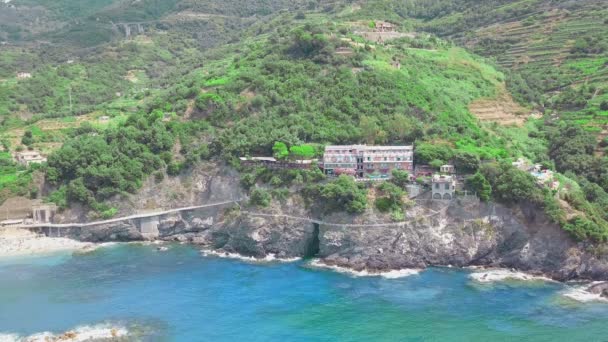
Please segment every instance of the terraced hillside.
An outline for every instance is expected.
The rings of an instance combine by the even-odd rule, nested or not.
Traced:
[[[381,16],[399,25],[419,31],[427,31],[448,39],[494,61],[507,75],[507,87],[516,100],[522,104],[561,119],[569,123],[575,123],[596,134],[600,143],[605,137],[604,131],[608,130],[608,113],[602,103],[608,101],[608,2],[603,0],[560,1],[538,0],[518,0],[514,1],[498,0],[377,1],[372,0],[362,2],[361,9],[349,14],[354,19],[366,19]]]
[[[518,89],[519,85],[513,82],[511,89],[516,91],[520,101],[536,103],[548,109],[555,110],[561,119],[583,125],[590,131],[600,132],[606,129],[608,122],[608,112],[600,109],[600,104],[608,98],[608,42],[605,37],[608,37],[608,5],[589,2],[574,8],[556,8],[537,14],[531,14],[519,20],[503,22],[477,29],[471,37],[456,37],[458,41],[480,54],[495,58],[498,65],[512,70],[526,81],[528,87],[533,86],[539,94],[527,94]],[[598,135],[598,141],[605,139],[604,135]]]

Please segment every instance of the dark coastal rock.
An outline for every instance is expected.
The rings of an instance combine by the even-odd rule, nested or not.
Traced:
[[[405,224],[382,225],[392,219],[370,208],[362,215],[339,214],[327,215],[309,212],[301,196],[293,195],[285,201],[264,209],[231,204],[182,212],[158,217],[158,232],[155,238],[196,244],[204,248],[262,258],[272,253],[278,257],[317,257],[327,264],[361,270],[378,271],[435,266],[484,266],[512,268],[561,280],[582,279],[608,280],[608,256],[599,248],[575,241],[562,229],[548,219],[541,210],[525,203],[511,208],[496,204],[487,204],[472,200],[457,200],[449,202],[420,201],[405,213]],[[188,183],[195,185],[186,204],[211,203],[243,196],[236,175],[219,167],[197,172],[189,176]],[[140,233],[141,222],[129,220],[122,222],[79,229],[63,229],[60,235],[84,241],[128,241],[150,239],[150,236]],[[148,204],[155,196],[151,186],[130,203]],[[177,207],[171,196],[164,194],[155,201],[167,207]],[[314,217],[324,222],[318,224],[292,217]],[[53,237],[53,230],[45,229],[44,233]],[[134,209],[127,208],[122,211],[130,214]],[[64,217],[76,217],[68,213]]]
[[[608,282],[604,282],[596,284],[595,284],[591,286],[586,290],[591,293],[598,294],[605,298],[608,298]]]

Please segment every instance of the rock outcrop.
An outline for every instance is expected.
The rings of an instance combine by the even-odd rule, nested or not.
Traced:
[[[510,208],[497,204],[485,204],[478,201],[458,199],[450,202],[418,201],[417,205],[406,211],[405,223],[386,225],[391,219],[371,208],[361,215],[336,214],[328,215],[310,212],[299,195],[293,195],[281,203],[273,203],[273,207],[265,209],[242,207],[232,204],[159,216],[157,238],[188,242],[207,248],[255,257],[262,257],[273,254],[279,257],[319,257],[327,264],[360,270],[381,271],[442,265],[462,266],[479,265],[514,268],[531,273],[543,274],[558,280],[581,279],[608,280],[608,253],[600,247],[575,241],[562,229],[548,220],[541,210],[525,204]],[[167,208],[217,202],[246,197],[239,185],[238,175],[232,169],[218,165],[208,165],[187,175],[165,180],[159,185],[150,180],[139,193],[122,202],[116,201],[122,215],[136,213],[152,205]],[[141,223],[135,219],[116,223],[84,228],[62,229],[61,236],[91,242],[145,240],[150,234],[142,234]],[[68,212],[63,215],[64,221],[77,221],[83,211]],[[45,233],[54,237],[57,232],[46,228]]]
[[[360,270],[381,271],[442,265],[450,265],[460,267],[473,265],[514,268],[535,274],[542,274],[558,280],[583,279],[608,280],[608,259],[605,254],[592,246],[576,242],[565,232],[546,218],[542,212],[525,205],[509,208],[501,205],[457,200],[450,202],[422,202],[406,212],[404,223],[386,223],[391,220],[371,210],[364,215],[337,214],[317,217],[320,222],[313,222],[307,219],[310,215],[299,196],[293,196],[279,206],[262,210],[258,208],[242,208],[232,204],[160,216],[158,220],[158,239],[192,243],[210,249],[261,258],[271,254],[280,257],[319,257],[327,264]],[[136,220],[97,226],[64,230],[61,235],[84,241],[128,241],[145,239]]]
[[[378,270],[409,268],[422,268],[433,265],[472,266],[490,266],[514,268],[531,273],[542,274],[558,280],[585,278],[592,279],[608,279],[608,259],[586,244],[576,242],[558,226],[550,222],[542,212],[525,205],[509,208],[497,204],[467,203],[455,201],[448,205],[430,202],[419,206],[410,213],[412,221],[402,226],[394,227],[321,227],[319,256],[327,263],[338,266],[349,267],[359,270],[364,268]],[[433,215],[427,213],[434,210],[439,213]]]
[[[594,284],[590,286],[587,290],[588,292],[601,295],[603,297],[608,299],[608,282],[599,282],[601,283]]]

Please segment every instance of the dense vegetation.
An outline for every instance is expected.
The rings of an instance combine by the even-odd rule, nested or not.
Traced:
[[[319,171],[279,170],[240,167],[236,157],[262,155],[286,159],[317,157],[325,144],[416,144],[416,162],[437,167],[450,161],[467,177],[466,186],[484,201],[498,201],[512,205],[525,202],[543,208],[550,218],[579,239],[601,242],[608,240],[608,161],[601,155],[608,142],[599,134],[606,121],[608,101],[605,79],[607,44],[598,18],[607,13],[602,1],[567,2],[486,0],[446,0],[368,1],[353,7],[350,2],[296,1],[259,1],[147,0],[134,3],[123,1],[78,2],[63,0],[34,2],[42,5],[46,26],[39,32],[25,32],[19,24],[7,20],[1,36],[17,40],[45,39],[54,43],[33,48],[9,46],[0,52],[0,130],[5,153],[2,163],[0,190],[7,194],[33,195],[31,183],[35,170],[20,168],[10,161],[7,153],[26,148],[53,152],[43,170],[55,190],[48,198],[64,207],[75,201],[88,205],[105,218],[117,213],[106,200],[136,191],[150,175],[158,181],[176,175],[206,159],[226,161],[241,171],[241,184],[250,191],[251,204],[264,207],[287,198],[290,191],[302,190],[310,204],[328,211],[345,210],[355,214],[372,207],[400,221],[408,203],[404,191],[409,175],[396,173],[391,181],[370,189],[345,176],[328,181]],[[519,102],[546,115],[542,118],[528,119],[522,127],[507,127],[479,122],[468,110],[474,100],[502,97],[505,84]],[[355,32],[377,20],[390,20],[402,31],[413,30],[432,32],[392,40],[388,45],[366,40]],[[533,176],[510,165],[520,156],[557,172],[558,190],[540,186]],[[146,33],[121,42],[124,32],[109,22],[146,21]],[[542,39],[527,39],[542,29],[552,31]],[[33,78],[16,80],[18,71],[32,72]],[[64,49],[68,46],[96,46],[84,50]],[[51,23],[77,17],[62,27]],[[520,42],[513,41],[513,32],[523,32]],[[33,4],[34,0],[14,0],[19,5]],[[457,46],[465,45],[488,60]],[[206,49],[229,41],[220,48]],[[590,30],[579,23],[589,22]]]

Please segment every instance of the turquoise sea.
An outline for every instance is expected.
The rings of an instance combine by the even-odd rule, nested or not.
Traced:
[[[472,283],[466,270],[434,268],[406,278],[356,277],[308,267],[306,261],[258,264],[214,257],[203,257],[194,247],[174,245],[162,253],[155,246],[133,245],[117,245],[86,254],[68,254],[0,260],[0,332],[25,336],[46,331],[59,333],[79,326],[105,323],[127,327],[132,340],[155,341],[603,341],[608,339],[608,303],[578,303],[561,296],[566,286],[558,283],[499,283],[483,285]]]

